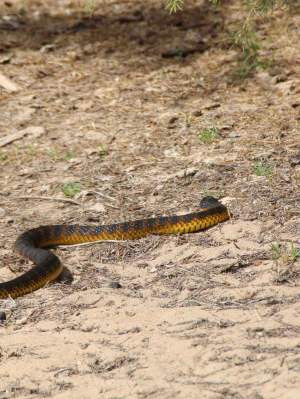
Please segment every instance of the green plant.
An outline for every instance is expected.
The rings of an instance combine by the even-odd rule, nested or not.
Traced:
[[[86,13],[90,16],[92,16],[94,14],[97,7],[97,3],[96,0],[86,0],[85,6],[84,9],[85,13]]]
[[[280,258],[281,252],[281,247],[279,243],[278,242],[271,244],[272,258],[274,260],[278,260]]]
[[[57,149],[53,148],[49,148],[48,150],[47,148],[47,152],[46,150],[48,156],[54,160],[58,160],[59,156],[59,153]]]
[[[284,265],[291,264],[295,263],[300,256],[300,249],[296,247],[294,243],[290,241],[289,245],[282,245],[278,242],[271,244],[272,259],[277,262],[279,262]]]
[[[74,158],[75,157],[75,153],[71,150],[68,150],[64,153],[56,148],[51,148],[47,149],[47,155],[51,158],[56,161],[61,160],[68,161]]]
[[[71,198],[72,198],[77,194],[81,192],[81,184],[78,182],[71,182],[63,184],[62,189],[62,191],[66,197]]]
[[[5,162],[3,161],[7,160],[8,157],[7,154],[3,153],[5,152],[0,151],[0,162]]]
[[[38,151],[37,146],[34,144],[29,144],[27,147],[27,151],[28,155],[32,156],[32,157],[36,155],[37,155]]]
[[[271,177],[273,174],[273,168],[274,170],[273,164],[269,163],[265,161],[259,161],[254,164],[254,172],[256,176],[262,176]]]
[[[286,7],[293,8],[297,2],[297,0],[244,0],[242,3],[245,15],[242,24],[235,24],[236,28],[229,33],[229,41],[238,52],[237,59],[237,65],[231,76],[231,81],[242,80],[250,76],[258,69],[265,69],[272,65],[273,61],[263,57],[260,55],[261,43],[257,33],[258,16],[263,17],[269,13],[277,7]],[[172,13],[182,9],[184,4],[184,0],[166,0],[166,8]],[[223,0],[207,0],[215,6],[222,4]]]
[[[63,160],[68,161],[74,158],[75,158],[75,154],[71,151],[67,151],[62,157]]]
[[[259,52],[260,48],[261,48],[259,39],[256,32],[251,24],[248,23],[238,30],[230,33],[230,40],[235,48],[239,50],[238,61],[237,66],[233,73],[232,77],[235,79],[243,79],[249,76],[260,66],[264,65],[262,60],[260,59]]]
[[[257,0],[253,1],[253,0],[250,1],[248,0],[248,7],[250,7],[250,12],[263,14],[268,12],[276,7],[276,5],[281,3],[283,1],[273,0]]]
[[[296,262],[297,259],[300,258],[300,249],[296,248],[293,242],[290,245],[289,257],[292,262],[292,263]]]
[[[184,0],[167,0],[166,6],[167,10],[171,13],[177,12],[177,11],[182,9],[184,2]]]
[[[210,127],[205,129],[200,133],[198,135],[198,139],[203,143],[212,143],[219,135],[219,129],[215,127]]]
[[[97,147],[97,151],[100,157],[102,157],[108,154],[108,151],[105,145],[101,144],[100,143]]]
[[[284,5],[292,7],[297,4],[298,0],[245,0],[243,3],[245,7],[248,11],[250,15],[257,14],[263,14],[268,12],[275,8],[276,6],[280,6]],[[184,0],[166,0],[166,8],[171,12],[175,12],[182,9],[184,4]],[[209,2],[215,5],[221,4],[223,0],[209,0]],[[93,0],[88,0],[91,1]]]
[[[178,10],[182,10],[184,4],[184,0],[166,0],[166,6],[167,10],[171,13],[177,12]],[[209,0],[212,4],[216,5],[220,3],[220,0]]]

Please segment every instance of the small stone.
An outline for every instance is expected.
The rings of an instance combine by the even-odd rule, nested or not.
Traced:
[[[203,115],[203,111],[201,110],[196,110],[193,112],[193,116],[198,117],[202,116]]]
[[[6,212],[5,209],[1,208],[0,209],[0,216],[1,218],[5,216]]]
[[[6,313],[4,311],[0,311],[0,323],[4,322],[5,320],[6,322]]]
[[[290,164],[293,168],[294,167],[298,165],[300,165],[300,151],[298,154],[291,157],[290,158]],[[0,209],[0,217],[1,215],[1,207]]]
[[[300,101],[295,101],[291,103],[291,105],[293,108],[297,108],[300,107]]]
[[[22,325],[26,324],[27,320],[27,317],[24,317],[22,318],[18,320],[17,320],[15,324],[18,325]]]
[[[88,101],[83,101],[80,103],[79,103],[77,108],[82,111],[86,111],[93,107],[94,103],[94,102],[90,100]]]
[[[233,203],[236,199],[236,198],[228,196],[227,197],[223,197],[221,201],[223,205],[227,205]]]
[[[119,282],[115,281],[113,281],[109,283],[109,288],[118,289],[122,288],[122,286]]]
[[[300,177],[300,165],[296,166],[294,170],[295,176],[297,176],[297,178]]]
[[[171,148],[165,150],[164,152],[164,156],[167,157],[172,157],[177,158],[179,154],[178,155],[178,151],[174,148],[171,147]]]
[[[175,174],[176,177],[183,178],[190,176],[194,176],[198,171],[198,169],[196,168],[190,167],[192,168],[188,168],[180,171]]]
[[[273,80],[269,73],[264,71],[259,73],[256,76],[257,81],[260,83],[263,88],[269,89],[271,87]]]
[[[105,212],[105,210],[106,210],[104,205],[100,203],[95,203],[89,206],[89,210],[101,213]]]
[[[170,112],[167,112],[160,114],[158,118],[158,123],[168,127],[174,127],[174,126],[177,120],[178,122],[179,116],[175,113]]]
[[[168,123],[170,124],[174,124],[178,119],[178,117],[177,116],[173,116],[169,119]]]
[[[229,138],[239,138],[240,136],[240,134],[236,132],[230,132],[228,135]]]
[[[281,82],[276,85],[276,87],[284,96],[288,96],[289,95],[295,90],[296,86],[296,84],[294,80],[291,80],[287,81]]]
[[[45,45],[40,48],[40,52],[42,53],[46,53],[54,51],[54,50],[56,46],[55,44],[47,44]]]

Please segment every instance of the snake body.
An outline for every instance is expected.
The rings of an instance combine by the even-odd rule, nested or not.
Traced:
[[[18,297],[27,294],[36,290],[58,277],[62,271],[63,267],[58,257],[50,251],[44,248],[54,247],[58,245],[70,245],[105,240],[135,240],[150,235],[181,234],[195,232],[206,229],[229,219],[230,215],[228,209],[216,199],[212,197],[204,197],[200,203],[200,207],[199,211],[183,215],[151,218],[100,226],[68,225],[52,225],[42,226],[26,231],[18,237],[15,243],[15,250],[24,257],[34,262],[35,266],[31,269],[20,276],[6,282],[0,283],[0,299]]]

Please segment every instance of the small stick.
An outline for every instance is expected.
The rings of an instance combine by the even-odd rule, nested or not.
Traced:
[[[73,200],[69,198],[61,198],[53,197],[35,196],[22,196],[18,197],[9,197],[15,199],[19,199],[30,200],[28,199],[37,200],[43,200],[54,201],[71,203],[75,205],[82,206],[82,205],[80,202]]]
[[[102,193],[98,191],[91,190],[88,192],[93,193],[102,197],[110,200],[115,202],[116,200],[116,199],[108,195]]]
[[[94,241],[82,243],[77,244],[63,245],[64,244],[60,245],[59,243],[58,247],[63,249],[68,248],[84,246],[90,246],[95,244],[104,243],[127,243],[127,241],[125,240],[96,240],[98,241]]]

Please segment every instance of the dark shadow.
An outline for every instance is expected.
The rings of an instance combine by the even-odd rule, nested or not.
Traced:
[[[65,266],[64,265],[62,272],[57,278],[55,281],[58,282],[68,285],[71,285],[74,279],[73,276],[72,272]]]
[[[88,64],[90,58],[101,57],[113,57],[114,61],[130,62],[130,57],[134,56],[136,69],[139,69],[139,64],[136,60],[138,55],[142,60],[143,68],[156,69],[171,63],[186,62],[196,53],[201,53],[213,46],[219,45],[220,41],[219,36],[223,29],[223,19],[220,10],[207,3],[197,7],[187,8],[182,12],[170,15],[164,8],[154,8],[149,4],[138,4],[127,11],[111,13],[107,4],[102,15],[87,16],[83,13],[75,13],[70,15],[54,16],[40,11],[38,18],[29,8],[25,15],[15,15],[13,22],[0,21],[0,49],[1,53],[22,49],[63,52],[79,46],[81,50],[80,59]]]

